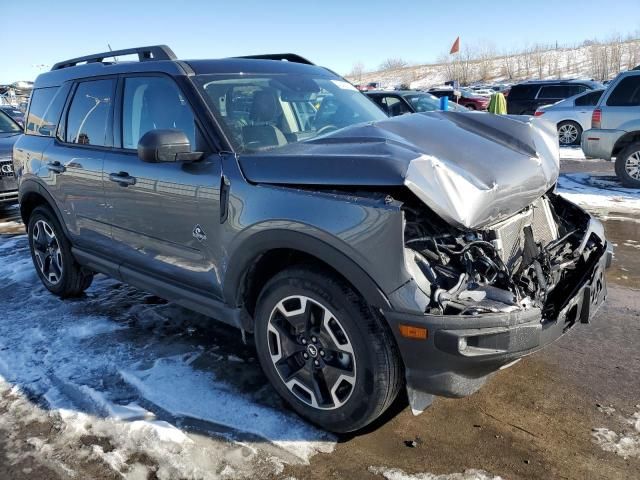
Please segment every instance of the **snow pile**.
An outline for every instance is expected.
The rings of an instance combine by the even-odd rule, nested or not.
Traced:
[[[503,480],[498,476],[494,476],[482,470],[472,469],[465,470],[463,473],[456,473],[439,475],[428,473],[409,474],[400,469],[379,467],[372,466],[368,469],[371,474],[382,476],[387,480]]]
[[[640,212],[640,189],[623,188],[616,177],[581,173],[561,174],[558,180],[558,192],[564,197],[571,201],[588,209],[595,210],[602,213],[617,212]]]
[[[600,446],[603,450],[614,453],[626,459],[630,457],[640,458],[640,410],[628,418],[622,418],[625,428],[619,433],[604,427],[592,429],[592,435],[593,441]],[[635,407],[640,409],[640,404]]]
[[[264,476],[280,473],[284,463],[307,463],[315,453],[333,451],[336,438],[309,425],[285,409],[259,368],[252,349],[244,346],[236,330],[102,276],[97,276],[85,297],[63,301],[49,293],[41,284],[34,270],[25,235],[0,238],[0,364],[0,401],[13,387],[12,402],[22,413],[0,415],[0,425],[31,418],[53,419],[58,427],[58,440],[33,440],[39,455],[57,458],[66,441],[77,444],[78,455],[99,460],[111,469],[128,476],[148,470],[160,478],[248,478],[259,472]],[[77,442],[87,435],[101,440],[85,445]],[[150,465],[134,465],[141,455]]]

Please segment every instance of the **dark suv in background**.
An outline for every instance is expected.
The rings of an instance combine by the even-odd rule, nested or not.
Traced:
[[[12,152],[14,144],[22,132],[22,126],[20,125],[7,114],[0,109],[0,207],[16,203],[18,199],[18,189],[14,173],[14,168],[12,160]]]
[[[546,81],[528,81],[512,86],[508,96],[507,109],[509,114],[528,115],[533,115],[538,107],[553,104],[559,101],[579,94],[589,90],[602,89],[603,85],[598,82],[586,80],[548,80]]]
[[[24,134],[14,146],[14,161],[19,182],[20,207],[37,273],[47,290],[63,298],[77,296],[90,286],[94,273],[101,272],[251,333],[262,368],[279,394],[301,415],[329,430],[344,432],[360,429],[379,417],[405,385],[414,412],[428,407],[434,395],[459,397],[471,394],[495,371],[551,342],[579,322],[588,322],[606,295],[604,271],[611,259],[601,224],[579,208],[553,193],[558,174],[558,151],[555,128],[533,126],[530,120],[452,112],[431,112],[390,118],[352,85],[330,71],[293,54],[181,61],[164,45],[103,53],[61,62],[35,80]],[[133,53],[138,61],[121,61]],[[117,64],[104,60],[118,55]]]

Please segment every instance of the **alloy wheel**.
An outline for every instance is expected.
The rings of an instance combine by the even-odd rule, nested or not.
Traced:
[[[59,243],[54,230],[49,223],[40,218],[34,225],[31,233],[34,255],[38,267],[44,279],[52,285],[56,285],[61,281],[63,272],[63,265],[62,254]]]
[[[636,180],[640,180],[640,150],[632,153],[626,158],[625,163],[625,170],[630,177]]]
[[[268,343],[270,357],[278,374],[285,385],[299,400],[312,407],[323,410],[331,410],[339,408],[347,402],[354,390],[356,381],[356,360],[352,344],[346,331],[340,322],[330,310],[317,301],[305,296],[298,295],[288,297],[280,301],[271,312],[267,329]]]
[[[570,145],[576,142],[579,135],[578,128],[574,125],[569,123],[561,126],[558,129],[559,140],[562,145]]]

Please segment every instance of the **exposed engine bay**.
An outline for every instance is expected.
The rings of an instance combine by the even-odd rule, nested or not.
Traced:
[[[424,313],[435,315],[474,315],[499,312],[503,313],[534,308],[541,310],[542,321],[555,319],[564,302],[600,257],[605,248],[604,239],[590,231],[590,217],[579,208],[552,193],[548,193],[527,207],[503,221],[480,230],[466,230],[455,227],[442,220],[420,202],[406,202],[403,206],[405,217],[405,255],[407,266],[420,288],[431,299]]]

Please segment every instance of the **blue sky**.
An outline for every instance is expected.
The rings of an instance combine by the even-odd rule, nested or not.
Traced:
[[[314,0],[240,0],[223,2],[211,0],[127,0],[85,1],[71,0],[46,1],[30,0],[26,2],[7,1],[1,10],[4,20],[0,29],[0,83],[34,79],[43,68],[63,59],[107,50],[107,43],[114,49],[162,43],[169,44],[180,58],[212,58],[257,53],[295,52],[345,75],[356,61],[361,61],[369,69],[373,69],[388,57],[400,57],[415,63],[432,62],[448,50],[458,34],[463,45],[493,44],[498,50],[521,47],[528,43],[551,43],[570,44],[594,37],[604,39],[616,32],[625,34],[640,30],[640,0],[628,0],[563,2],[543,0],[440,1]]]

